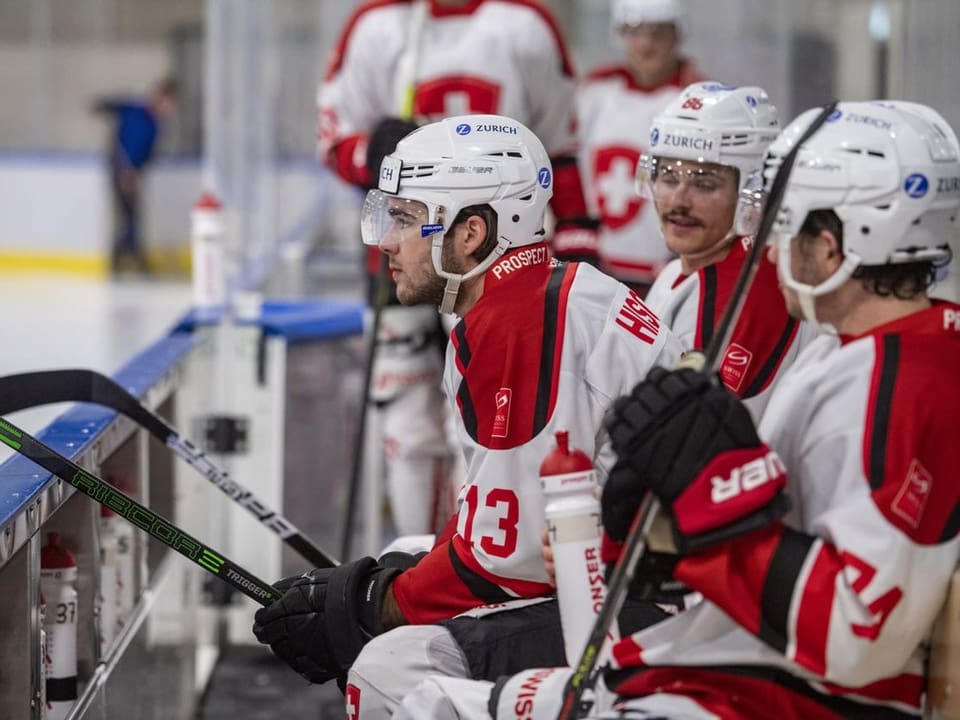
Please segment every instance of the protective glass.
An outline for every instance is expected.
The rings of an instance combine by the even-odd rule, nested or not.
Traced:
[[[766,203],[768,194],[765,187],[763,172],[759,169],[752,172],[748,177],[740,193],[736,212],[734,228],[737,235],[744,236],[754,236],[759,229],[764,207]],[[772,242],[774,233],[770,233]]]
[[[365,245],[379,246],[390,243],[399,245],[403,241],[413,238],[425,238],[439,232],[443,232],[443,210],[440,206],[385,193],[374,188],[367,193],[361,213],[361,237]]]
[[[656,201],[658,197],[675,192],[683,187],[696,195],[709,196],[728,186],[728,177],[732,177],[736,185],[738,171],[734,168],[714,163],[706,163],[693,160],[662,157],[643,153],[638,161],[635,184],[636,191],[642,197]]]

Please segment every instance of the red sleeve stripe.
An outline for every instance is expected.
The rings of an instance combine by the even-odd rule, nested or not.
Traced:
[[[484,593],[489,592],[494,595],[492,588],[496,587],[501,599],[489,600],[481,596],[485,604],[491,602],[500,602],[504,599],[537,597],[551,595],[556,591],[548,584],[514,578],[507,578],[495,575],[481,566],[461,536],[455,534],[450,545],[450,561],[462,582],[472,589],[480,590],[485,588]],[[485,581],[489,584],[484,586],[480,581]]]
[[[799,324],[794,318],[788,318],[782,334],[772,352],[768,355],[764,364],[741,397],[749,398],[761,393],[775,376],[784,358],[785,353],[791,345],[799,329]]]
[[[466,379],[466,373],[471,359],[471,355],[466,336],[466,328],[467,322],[464,318],[455,327],[451,337],[453,342],[457,367],[461,375],[461,381],[457,390],[456,399],[464,427],[469,436],[475,440],[479,437],[479,428],[477,412]]]
[[[638,667],[644,664],[642,656],[643,651],[641,646],[635,641],[634,636],[631,635],[614,644],[612,651],[613,658],[617,666],[624,668],[629,667]]]
[[[553,269],[546,289],[544,309],[543,341],[534,411],[532,438],[538,435],[548,422],[556,403],[565,326],[565,317],[567,300],[576,270],[577,264],[566,264]]]
[[[695,349],[704,349],[713,336],[717,310],[717,291],[718,287],[717,272],[715,265],[704,267],[700,272],[701,281],[700,304],[697,320],[697,326],[695,332]]]
[[[359,165],[354,161],[360,156],[365,156],[365,148],[362,153],[358,153],[358,144],[367,142],[367,135],[356,134],[345,138],[332,148],[330,160],[335,172],[347,182],[362,187],[369,187],[371,183],[370,175],[365,165]]]
[[[877,358],[874,365],[874,371],[871,386],[874,390],[869,400],[865,437],[870,439],[864,448],[864,461],[865,473],[873,490],[878,490],[883,486],[885,478],[885,455],[887,447],[887,437],[900,354],[900,340],[898,335],[885,335],[877,339],[876,346]]]
[[[325,81],[330,81],[342,67],[343,61],[350,38],[356,25],[365,13],[388,5],[409,3],[411,0],[373,0],[359,6],[345,24],[339,38],[326,73]]]
[[[796,643],[792,654],[795,661],[814,672],[822,675],[826,673],[827,646],[837,577],[843,567],[834,548],[817,540],[813,550],[816,554],[809,574],[805,579],[801,576],[797,580],[803,588],[796,617],[795,626],[803,629],[803,643]]]
[[[785,528],[771,560],[763,586],[761,600],[761,615],[758,636],[771,647],[783,653],[787,650],[790,609],[795,587],[814,541],[813,537],[789,528]]]

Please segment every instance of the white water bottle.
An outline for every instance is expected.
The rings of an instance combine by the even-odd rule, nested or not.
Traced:
[[[100,579],[99,604],[100,656],[105,657],[118,629],[119,584],[118,567],[118,554],[119,542],[115,529],[117,521],[114,512],[105,506],[101,506],[101,518],[99,531],[100,541]]]
[[[58,533],[52,532],[48,534],[48,543],[41,550],[41,589],[47,605],[44,624],[46,632],[46,654],[48,658],[46,684],[46,696],[47,720],[62,720],[69,715],[78,697],[77,686],[77,592],[75,588],[77,577],[76,561],[72,553],[61,544]]]
[[[215,308],[226,304],[226,280],[224,260],[224,226],[221,203],[211,192],[204,192],[194,206],[191,216],[191,253],[194,307],[201,309]]]
[[[598,483],[591,459],[584,452],[569,447],[568,432],[556,432],[557,447],[547,455],[540,467],[540,478],[546,504],[545,515],[548,535],[554,558],[558,601],[568,663],[575,664],[579,659],[604,600],[606,591],[600,554],[601,526]]]

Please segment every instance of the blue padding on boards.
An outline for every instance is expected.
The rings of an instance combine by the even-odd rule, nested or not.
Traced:
[[[74,459],[103,431],[116,416],[116,411],[95,404],[77,403],[35,435],[42,442],[66,457]],[[135,396],[141,397],[190,351],[195,344],[194,338],[187,334],[177,334],[160,340],[145,349],[124,365],[113,378]],[[49,472],[41,468],[23,456],[15,455],[0,465],[0,526],[4,526],[18,516],[42,491],[52,477]]]
[[[363,317],[365,305],[361,302],[323,299],[304,301],[267,301],[263,303],[259,316],[251,319],[236,319],[238,325],[261,327],[267,335],[282,337],[289,343],[316,341],[358,335],[363,332]],[[191,332],[198,327],[212,325],[220,320],[224,310],[216,309],[191,310],[174,328],[175,333]]]

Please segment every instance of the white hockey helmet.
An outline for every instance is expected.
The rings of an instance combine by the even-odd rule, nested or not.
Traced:
[[[779,129],[778,113],[763,89],[755,86],[730,86],[715,82],[698,82],[688,86],[652,122],[649,141],[650,152],[645,153],[638,168],[638,181],[655,177],[656,157],[667,157],[719,164],[735,168],[739,175],[738,189],[742,189],[753,172],[761,168],[767,147],[777,136]]]
[[[927,106],[903,101],[841,102],[822,127],[799,149],[773,230],[780,237],[778,263],[782,283],[796,291],[805,316],[814,323],[814,297],[833,291],[845,282],[860,265],[873,266],[928,261],[938,264],[950,261],[949,242],[960,207],[960,145],[953,130],[940,114]],[[832,276],[816,286],[797,282],[790,268],[790,239],[798,234],[810,211],[832,208],[842,223],[844,262]],[[787,127],[770,148],[765,175],[770,183],[781,162],[820,110],[815,108],[803,113]]]
[[[681,0],[613,0],[611,7],[611,27],[616,31],[623,27],[645,23],[674,23],[679,29],[685,15],[685,10]]]
[[[448,281],[440,311],[451,313],[461,282],[484,272],[507,250],[544,241],[544,217],[547,204],[553,193],[553,172],[549,158],[541,142],[532,131],[516,120],[499,115],[469,115],[452,117],[421,127],[400,141],[395,151],[386,157],[381,166],[377,189],[369,191],[362,210],[361,227],[364,244],[379,245],[393,223],[389,213],[390,199],[401,198],[422,203],[427,209],[426,221],[420,228],[420,237],[432,237],[432,260],[436,273]],[[449,272],[442,267],[443,240],[460,211],[467,206],[490,205],[497,214],[498,246],[477,266],[463,274]]]

